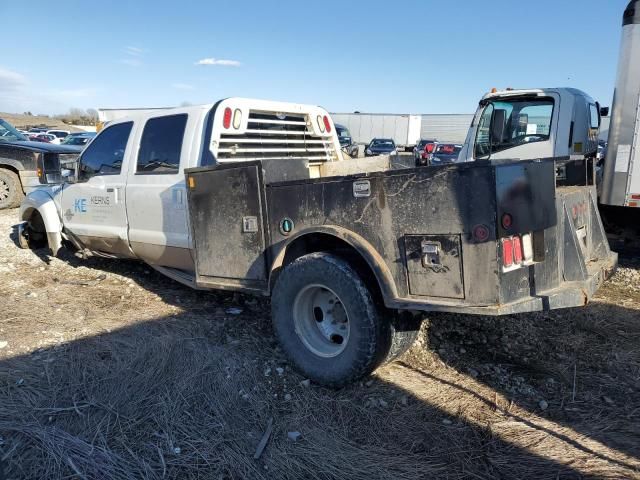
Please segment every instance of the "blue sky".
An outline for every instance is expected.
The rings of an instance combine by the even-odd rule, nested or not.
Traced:
[[[318,104],[334,112],[359,111],[405,113],[472,113],[481,95],[492,87],[517,87],[569,86],[583,89],[605,105],[611,104],[621,29],[621,17],[628,0],[539,0],[528,2],[509,0],[450,0],[288,1],[137,0],[29,2],[0,0],[0,15],[5,48],[0,56],[0,111],[58,113],[74,108],[163,106],[211,102],[233,95]]]

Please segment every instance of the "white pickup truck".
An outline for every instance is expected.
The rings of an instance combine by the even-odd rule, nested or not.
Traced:
[[[55,255],[65,239],[87,254],[140,259],[169,277],[195,288],[228,290],[270,296],[274,328],[281,345],[294,364],[312,380],[334,387],[352,382],[405,351],[415,340],[421,317],[417,312],[438,311],[486,315],[503,315],[584,305],[616,267],[617,256],[609,250],[596,206],[591,160],[582,156],[561,160],[565,175],[557,175],[557,159],[511,161],[506,158],[400,170],[391,167],[390,157],[343,159],[334,123],[322,107],[233,98],[212,105],[142,112],[110,122],[75,161],[63,165],[63,185],[44,186],[30,193],[21,204],[19,238],[24,248],[46,243]],[[483,116],[477,138],[487,141],[475,151],[497,145],[507,119],[503,113]],[[540,129],[526,128],[524,134],[541,137]]]
[[[77,170],[73,164],[62,172],[68,179],[63,185],[40,189],[27,197],[21,205],[21,219],[27,222],[23,227],[22,241],[45,232],[49,248],[55,256],[64,239],[93,254],[121,258],[138,258],[154,266],[193,271],[192,242],[186,203],[185,169],[228,162],[268,158],[305,158],[313,165],[342,158],[335,130],[327,112],[319,107],[267,101],[233,98],[214,104],[181,108],[132,111],[130,115],[110,122],[83,152]],[[303,139],[290,140],[287,148],[281,148],[276,137],[252,142],[249,137],[259,131],[274,132],[281,129],[286,133],[296,127],[295,121],[287,120],[288,116],[315,119],[306,126]],[[45,228],[33,229],[42,222]],[[226,131],[233,131],[229,139]],[[231,112],[229,119],[224,112]]]

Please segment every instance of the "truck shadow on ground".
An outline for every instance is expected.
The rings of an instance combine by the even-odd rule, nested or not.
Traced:
[[[156,318],[121,329],[0,361],[0,453],[7,478],[186,478],[347,478],[351,479],[410,478],[594,478],[633,471],[630,466],[597,452],[587,451],[592,466],[562,456],[568,452],[537,454],[533,445],[521,446],[489,425],[483,425],[463,410],[453,411],[448,407],[455,397],[443,398],[433,383],[457,390],[457,397],[476,398],[477,393],[441,376],[403,362],[382,370],[375,380],[336,391],[300,384],[303,379],[291,369],[274,343],[268,319],[259,307],[232,319],[191,310],[173,317]],[[269,443],[259,460],[252,457],[271,418],[274,424]],[[288,441],[288,431],[301,432],[299,441]],[[511,422],[532,423],[529,419],[510,414]],[[544,435],[556,438],[557,433],[550,429]],[[402,369],[402,379],[394,375],[394,369]]]
[[[268,301],[236,294],[197,292],[172,282],[141,263],[94,258],[80,259],[67,252],[61,259],[70,265],[125,276],[143,289],[157,294],[164,302],[182,309],[176,315],[155,317],[123,328],[0,361],[0,458],[4,463],[6,478],[55,478],[74,475],[84,478],[357,478],[628,478],[640,476],[640,397],[638,390],[640,319],[638,311],[599,302],[579,310],[494,318],[465,317],[445,314],[431,315],[421,341],[403,360],[380,370],[373,378],[339,391],[301,385],[302,378],[290,368],[271,333]],[[257,461],[252,456],[271,418],[274,427],[267,449]],[[288,441],[287,432],[300,431],[300,441]],[[229,315],[226,308],[240,305],[241,315]],[[97,295],[101,283],[89,285]]]

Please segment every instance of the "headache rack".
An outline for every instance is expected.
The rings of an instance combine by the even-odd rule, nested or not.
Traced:
[[[215,141],[213,152],[219,162],[255,161],[285,159],[294,159],[307,160],[310,165],[339,160],[338,159],[332,136],[319,136],[314,133],[308,114],[270,111],[250,109],[246,128],[239,131],[228,130],[222,130]]]

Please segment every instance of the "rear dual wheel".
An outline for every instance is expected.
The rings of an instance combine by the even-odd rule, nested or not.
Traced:
[[[352,266],[337,256],[327,253],[312,253],[298,259],[286,267],[277,280],[272,297],[272,316],[276,335],[285,353],[302,373],[317,383],[331,387],[340,387],[355,381],[371,372],[383,363],[394,360],[408,349],[416,339],[420,322],[410,316],[402,317],[377,304],[366,285]]]

